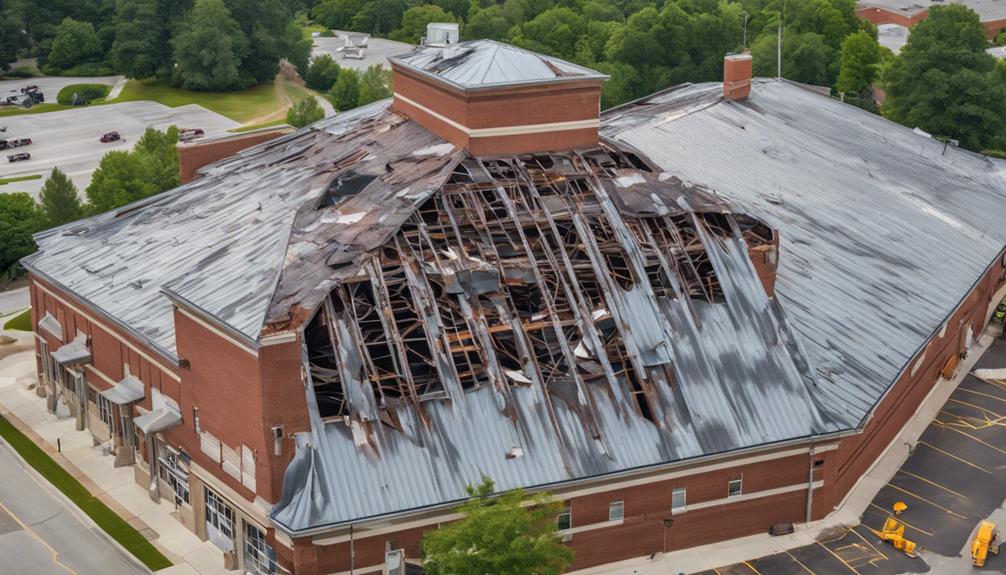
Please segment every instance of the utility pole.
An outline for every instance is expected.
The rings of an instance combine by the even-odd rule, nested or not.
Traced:
[[[783,0],[783,4],[779,19],[777,35],[777,78],[782,79],[782,51],[783,29],[785,14],[785,10],[786,2]]]
[[[743,48],[747,49],[747,27],[749,15],[745,10],[743,13],[744,18],[743,23]]]

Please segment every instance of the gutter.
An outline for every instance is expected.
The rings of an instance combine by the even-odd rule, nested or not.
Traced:
[[[161,287],[160,290],[173,304],[198,317],[202,320],[211,324],[231,338],[248,347],[257,354],[259,347],[258,341],[250,337],[229,324],[222,319],[180,295],[169,288]]]

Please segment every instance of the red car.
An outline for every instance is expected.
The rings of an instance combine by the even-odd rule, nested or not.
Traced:
[[[99,142],[106,143],[122,140],[122,136],[116,131],[112,131],[102,135]]]
[[[8,155],[8,161],[12,163],[14,162],[26,160],[30,159],[31,155],[28,153],[19,153],[17,154]]]

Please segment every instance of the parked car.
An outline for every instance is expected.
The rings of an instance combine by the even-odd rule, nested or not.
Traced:
[[[100,142],[105,143],[113,142],[118,141],[122,139],[121,135],[116,131],[112,131],[102,135],[100,138]]]
[[[181,129],[179,132],[179,140],[183,142],[189,141],[204,136],[204,130],[199,128],[189,128],[187,129]]]
[[[31,155],[28,153],[23,152],[23,153],[12,154],[7,156],[9,162],[14,162],[26,160],[30,159]]]
[[[32,140],[29,138],[16,138],[8,140],[0,139],[0,150],[18,147],[25,146],[32,144]]]

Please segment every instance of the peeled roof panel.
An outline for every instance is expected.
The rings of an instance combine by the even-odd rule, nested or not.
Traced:
[[[876,116],[786,82],[756,81],[748,102],[721,102],[721,84],[682,87],[606,114],[602,121],[602,135],[637,148],[662,167],[685,179],[712,187],[735,205],[780,231],[780,253],[776,293],[810,359],[818,380],[818,398],[831,414],[850,427],[859,424],[920,348],[941,325],[1001,251],[1006,238],[1000,215],[1006,212],[1006,163],[951,148]]]

